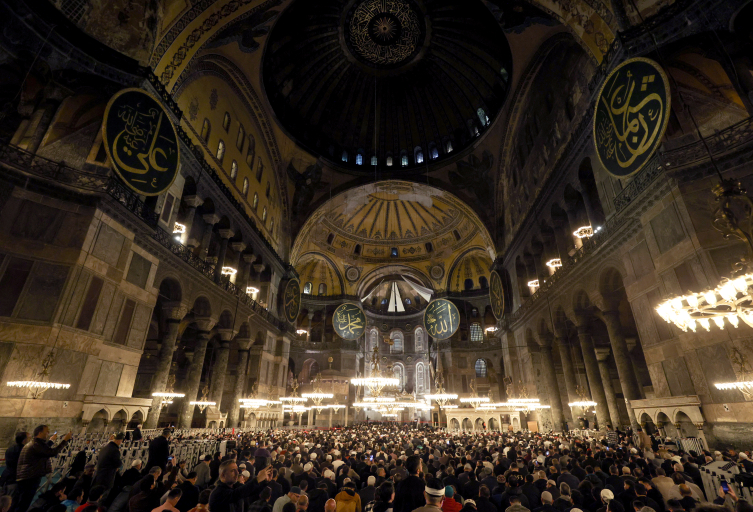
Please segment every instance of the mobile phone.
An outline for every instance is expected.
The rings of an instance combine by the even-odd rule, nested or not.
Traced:
[[[607,446],[606,449],[608,452],[610,449],[610,447]]]
[[[169,460],[173,460],[174,457],[173,456],[169,456],[168,459]]]
[[[725,493],[729,493],[730,489],[729,488],[728,482],[727,484],[726,480],[721,480],[721,485],[722,489]]]
[[[56,430],[53,434],[53,435],[57,435],[58,432]]]
[[[372,454],[370,457],[370,461],[371,459],[373,461],[374,458]]]
[[[548,451],[546,451],[545,455],[548,456],[550,455],[550,452]]]

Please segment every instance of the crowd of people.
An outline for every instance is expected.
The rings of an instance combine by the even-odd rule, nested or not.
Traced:
[[[70,433],[58,442],[45,425],[38,426],[31,435],[21,432],[6,453],[6,467],[1,478],[4,494],[0,499],[0,512],[613,512],[753,512],[753,506],[737,495],[731,487],[724,485],[712,496],[706,496],[699,467],[720,459],[739,464],[741,472],[753,472],[750,452],[686,452],[639,431],[634,435],[615,431],[587,434],[545,434],[526,432],[448,432],[430,427],[372,423],[327,430],[270,430],[219,435],[228,441],[226,453],[206,454],[194,468],[170,456],[171,428],[149,442],[148,461],[134,460],[129,468],[123,468],[119,448],[125,434],[114,434],[93,463],[77,456],[66,475],[37,496],[38,486],[51,470],[51,458],[65,449]]]

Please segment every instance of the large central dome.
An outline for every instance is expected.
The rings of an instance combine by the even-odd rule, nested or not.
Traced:
[[[508,91],[507,82],[511,72],[511,54],[504,33],[491,13],[480,0],[469,0],[461,3],[451,0],[294,0],[277,21],[268,39],[263,62],[263,81],[267,96],[283,128],[300,144],[313,153],[351,171],[373,172],[375,164],[383,172],[425,172],[427,164],[452,156],[471,144],[489,125],[501,108]]]

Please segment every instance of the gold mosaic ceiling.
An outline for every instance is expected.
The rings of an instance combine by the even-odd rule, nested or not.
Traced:
[[[450,259],[472,245],[486,252],[493,251],[490,237],[478,218],[468,206],[452,195],[425,185],[400,181],[387,181],[359,187],[340,194],[318,209],[308,220],[299,234],[293,248],[292,261],[297,263],[307,252],[328,253],[348,261],[383,262],[434,260]]]

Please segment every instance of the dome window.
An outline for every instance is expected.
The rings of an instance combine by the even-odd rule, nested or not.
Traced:
[[[245,129],[243,125],[239,125],[238,133],[236,143],[236,145],[239,151],[242,152],[245,141]]]
[[[487,378],[487,362],[483,359],[478,359],[475,364],[475,370],[477,378]],[[478,325],[477,323],[473,325]],[[480,325],[479,328],[480,330]]]
[[[228,133],[229,129],[231,122],[231,118],[230,114],[226,112],[223,119],[223,129]]]
[[[359,166],[363,165],[363,155],[360,153],[359,152],[356,156],[356,165],[360,165]]]
[[[246,196],[247,196],[249,187],[249,183],[247,178],[244,178],[243,187],[243,195]]]
[[[398,248],[394,247],[392,248],[391,249],[391,256],[394,257],[398,257],[399,255]]]
[[[378,165],[378,159],[376,155],[375,155],[371,157],[371,165],[374,166]]]
[[[224,141],[220,140],[218,144],[218,148],[217,150],[216,157],[220,164],[222,164],[225,152],[225,146]]]
[[[414,159],[416,163],[416,164],[420,164],[424,162],[424,157],[423,152],[420,146],[415,148],[414,153]]]
[[[341,159],[342,161],[347,163],[348,161],[348,155],[347,151],[343,151]]]
[[[254,195],[253,200],[252,207],[256,212],[258,205],[258,193],[255,192]],[[245,183],[244,181],[244,188],[248,189],[247,188],[247,179]]]
[[[483,108],[479,108],[477,111],[477,114],[482,125],[483,126],[488,126],[489,122],[489,119],[485,112]]]
[[[478,342],[483,341],[483,331],[479,322],[475,322],[470,325],[470,335],[471,341]]]
[[[453,148],[451,140],[447,139],[445,143],[445,152],[448,154],[452,152],[453,150]]]
[[[211,131],[211,126],[209,120],[205,118],[204,122],[203,122],[201,134],[201,139],[205,141],[203,142],[208,142],[210,133]]]
[[[356,244],[354,250],[354,255],[360,255],[361,253],[361,246],[360,244]]]
[[[327,287],[326,284],[322,283],[318,285],[318,295],[326,295],[327,291]]]
[[[433,252],[433,244],[430,242],[426,242],[425,245],[426,252],[429,253]]]
[[[256,180],[260,183],[263,175],[263,170],[264,168],[263,163],[261,157],[258,157],[258,162],[256,174]]]
[[[231,169],[230,176],[231,180],[235,181],[237,177],[238,166],[237,161],[233,160],[231,164]]]
[[[312,288],[312,284],[311,282],[307,282],[304,286],[303,293],[306,294],[311,294]]]
[[[431,159],[436,159],[439,157],[439,153],[437,148],[436,147],[432,147],[431,150]]]
[[[393,160],[392,156],[387,156],[386,160],[386,164],[389,168],[390,167],[393,165]]]
[[[332,233],[330,233],[327,238],[327,244],[331,246],[334,240],[335,235]]]
[[[407,155],[403,154],[401,157],[401,166],[404,167],[408,166],[408,159]]]

